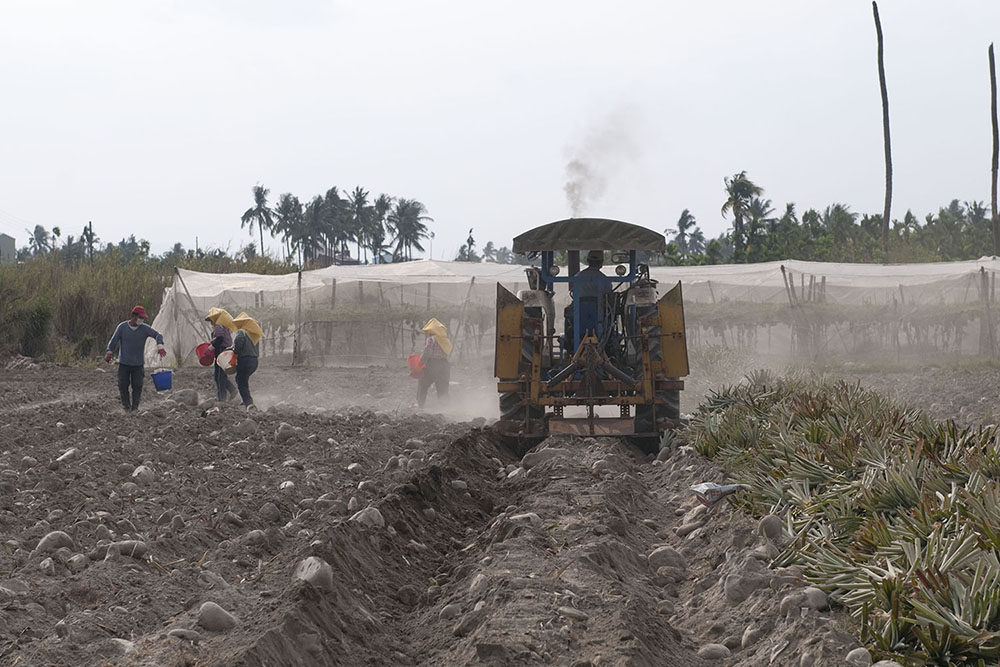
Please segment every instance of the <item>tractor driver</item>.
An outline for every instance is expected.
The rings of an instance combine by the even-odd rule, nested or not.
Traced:
[[[604,301],[603,297],[608,291],[608,284],[603,279],[605,275],[602,270],[604,254],[602,250],[590,250],[586,255],[587,268],[578,272],[575,276],[583,280],[574,281],[571,285],[573,299],[580,301],[581,324],[584,332],[589,331],[596,333],[598,322],[603,319],[602,305]],[[566,308],[564,314],[566,323],[565,327],[567,344],[572,345],[574,329],[573,324],[573,308],[572,304]]]

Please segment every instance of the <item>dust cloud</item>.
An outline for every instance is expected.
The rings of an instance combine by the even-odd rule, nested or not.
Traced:
[[[580,217],[588,213],[590,207],[604,196],[614,178],[622,169],[636,161],[640,154],[640,145],[635,136],[637,121],[634,112],[626,108],[618,108],[591,126],[577,142],[566,149],[567,159],[564,190],[572,217]]]

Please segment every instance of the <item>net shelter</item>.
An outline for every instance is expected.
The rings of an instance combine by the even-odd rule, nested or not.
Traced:
[[[1000,259],[988,257],[973,261],[890,265],[805,262],[796,260],[742,265],[651,267],[651,276],[665,288],[682,281],[688,340],[691,349],[713,346],[818,359],[840,355],[905,358],[994,354],[998,351],[996,280]],[[209,327],[203,319],[211,306],[224,307],[234,315],[244,310],[260,321],[265,333],[260,353],[286,362],[315,365],[395,363],[422,346],[421,326],[432,316],[446,324],[460,358],[492,358],[496,282],[514,291],[528,288],[523,265],[422,260],[392,264],[332,267],[277,276],[249,274],[209,274],[178,269],[152,325],[163,334],[176,364],[194,363],[193,347],[208,339]],[[568,296],[557,293],[556,302],[565,304]]]

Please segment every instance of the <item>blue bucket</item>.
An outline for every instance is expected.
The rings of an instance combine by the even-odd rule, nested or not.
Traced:
[[[172,371],[168,369],[161,369],[152,372],[151,374],[154,386],[157,391],[162,391],[172,389]]]

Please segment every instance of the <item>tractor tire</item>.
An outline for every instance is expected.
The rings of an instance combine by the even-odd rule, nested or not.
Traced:
[[[499,402],[501,421],[515,423],[524,421],[526,416],[530,419],[543,419],[545,415],[544,408],[537,406],[527,406],[523,404],[522,397],[519,392],[505,392],[500,395]],[[546,436],[525,436],[501,435],[501,439],[504,445],[518,457],[522,456],[529,450],[544,440]]]
[[[680,390],[665,390],[657,392],[658,402],[662,404],[659,409],[661,415],[675,420],[680,419]],[[655,430],[655,424],[653,424],[653,406],[637,405],[634,423],[635,433],[647,433]],[[631,438],[631,442],[646,454],[657,454],[659,450],[660,434],[653,436],[637,437]]]

